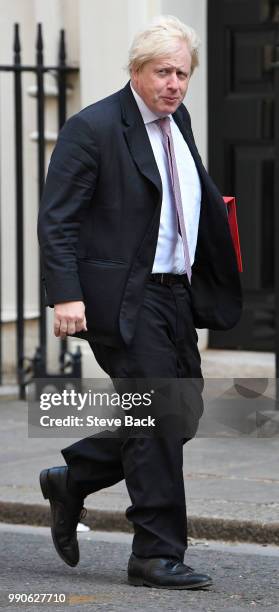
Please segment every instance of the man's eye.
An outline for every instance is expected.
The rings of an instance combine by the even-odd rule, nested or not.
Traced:
[[[161,69],[157,72],[159,72],[159,74],[166,74],[167,72],[167,70],[165,69]]]

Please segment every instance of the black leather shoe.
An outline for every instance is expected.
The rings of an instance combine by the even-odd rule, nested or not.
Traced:
[[[135,586],[146,586],[158,588],[173,589],[193,589],[206,587],[212,585],[212,579],[207,575],[196,573],[194,569],[177,560],[170,558],[142,558],[136,557],[132,552],[128,566],[128,583]]]
[[[49,499],[51,511],[51,531],[53,542],[57,552],[64,562],[72,567],[76,566],[79,561],[79,549],[76,531],[77,525],[80,519],[84,517],[86,511],[83,507],[83,498],[73,496],[68,490],[67,486],[68,470],[68,466],[62,466],[43,470],[40,474],[40,483],[43,495],[45,499]]]

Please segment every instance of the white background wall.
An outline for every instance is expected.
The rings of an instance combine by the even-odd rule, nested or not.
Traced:
[[[15,260],[14,256],[16,244],[15,223],[15,169],[13,76],[9,73],[1,73],[0,80],[0,143],[1,160],[0,165],[2,245],[1,249],[3,301],[2,305],[3,311],[2,315],[4,320],[13,320],[15,313]],[[36,159],[35,154],[35,148],[28,138],[28,133],[34,128],[33,109],[34,101],[24,99],[23,115],[24,135],[24,144],[25,176],[24,184],[25,210],[25,238],[28,238],[28,247],[25,251],[26,264],[25,269],[25,291],[28,296],[26,306],[29,315],[36,310],[36,290],[38,286],[36,282],[37,268],[34,259],[31,266],[32,255],[36,246],[36,239],[34,233],[35,205],[35,191],[36,185],[34,181]],[[16,0],[8,3],[4,0],[0,0],[0,63],[13,64],[13,39],[14,35],[13,26],[14,22],[19,22],[21,27],[22,62],[34,62],[34,42],[30,33],[34,28],[34,18],[31,1],[23,2]],[[33,81],[33,77],[29,74],[25,74],[23,78],[23,98],[25,98],[24,91]]]

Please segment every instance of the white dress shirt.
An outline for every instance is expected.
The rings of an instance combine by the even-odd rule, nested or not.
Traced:
[[[158,124],[154,123],[159,117],[150,110],[131,85],[131,88],[144,122],[161,178],[163,190],[162,204],[158,239],[152,273],[171,273],[180,274],[185,273],[185,267],[183,245],[181,236],[178,232],[177,225],[177,216],[170,176],[167,155],[164,147],[162,132]],[[191,265],[194,262],[198,231],[201,201],[201,188],[200,179],[193,158],[186,142],[171,115],[169,115],[174,147],[179,179],[184,218]]]

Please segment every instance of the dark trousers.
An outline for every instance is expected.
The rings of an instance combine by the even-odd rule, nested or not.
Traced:
[[[69,467],[71,481],[79,492],[84,496],[114,484],[125,478],[127,488],[131,499],[131,504],[126,513],[128,519],[133,522],[135,534],[133,542],[133,552],[138,556],[146,557],[167,556],[183,560],[187,542],[187,522],[183,474],[183,444],[188,438],[167,437],[149,438],[129,438],[124,441],[118,438],[94,436],[77,442],[61,451]],[[90,346],[98,362],[111,378],[144,378],[148,377],[169,378],[202,378],[199,352],[197,346],[197,335],[192,318],[190,289],[182,284],[175,284],[171,286],[160,285],[150,281],[147,285],[133,343],[128,347],[116,348],[94,343]],[[197,410],[201,412],[201,398]]]

